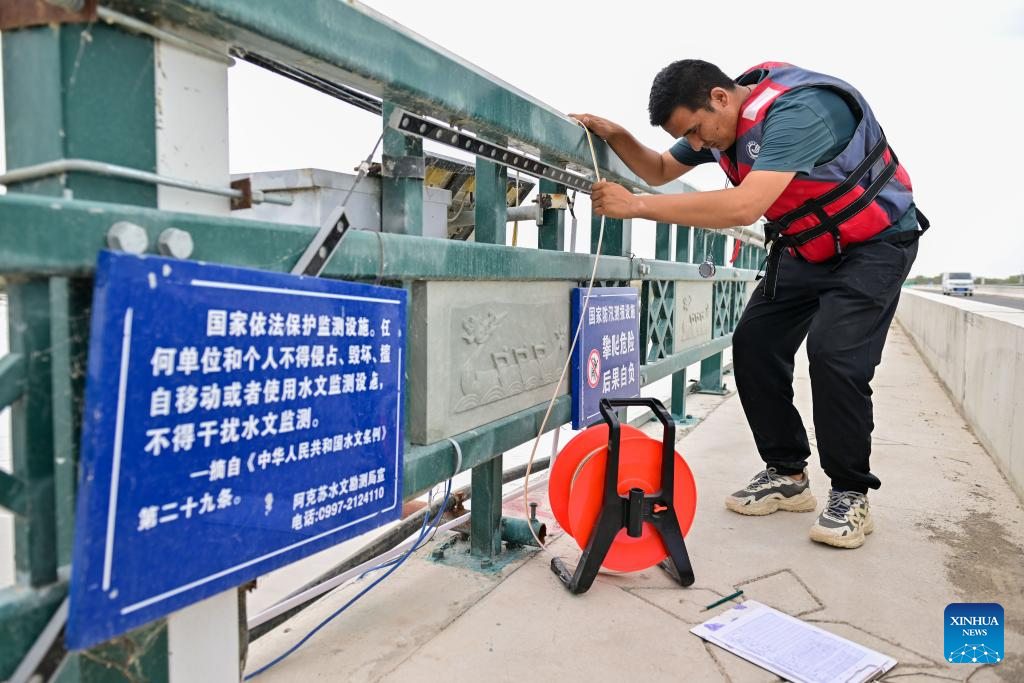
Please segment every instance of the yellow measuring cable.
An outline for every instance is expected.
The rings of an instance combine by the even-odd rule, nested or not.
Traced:
[[[559,389],[564,381],[585,319],[600,257],[605,225],[605,216],[601,216],[599,233],[593,267],[577,326],[569,349],[566,361],[533,444],[525,475],[523,496],[526,519],[530,520],[529,501],[529,480],[539,443],[558,396]],[[591,133],[579,120],[575,122],[584,129],[587,139],[597,180],[601,182],[601,177]],[[539,538],[532,524],[528,524],[532,534],[539,547],[554,557],[558,557]],[[602,446],[587,456],[588,458],[605,447]],[[553,460],[551,466],[555,465]]]

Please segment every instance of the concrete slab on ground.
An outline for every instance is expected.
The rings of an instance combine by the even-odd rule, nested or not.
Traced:
[[[746,595],[899,659],[884,681],[1023,681],[1024,668],[1024,508],[901,331],[894,327],[876,378],[873,467],[884,485],[870,497],[877,530],[860,550],[840,550],[812,543],[807,535],[815,514],[779,513],[765,517],[742,517],[723,508],[722,497],[743,485],[761,467],[737,397],[729,397],[678,443],[698,481],[698,514],[687,539],[697,579],[690,589],[675,587],[658,568],[633,574],[601,575],[586,596],[569,596],[548,569],[549,556],[537,551],[493,575],[431,562],[429,546],[260,681],[306,680],[406,681],[471,672],[492,681],[552,680],[567,681],[642,680],[657,677],[677,680],[755,682],[778,680],[775,676],[689,634],[689,628],[729,605],[705,612],[703,606],[742,587]],[[1006,661],[996,665],[951,665],[943,659],[943,610],[950,602],[999,602],[1006,611]],[[365,586],[365,582],[345,587],[251,647],[250,669],[273,658]],[[795,385],[798,407],[810,422],[810,388],[802,352]],[[580,551],[572,539],[557,533],[549,548],[574,563]],[[816,462],[809,473],[820,508],[829,486]]]

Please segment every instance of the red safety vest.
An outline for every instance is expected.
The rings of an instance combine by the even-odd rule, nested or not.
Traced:
[[[869,106],[860,93],[844,81],[781,62],[767,62],[749,69],[744,76],[758,70],[766,71],[742,107],[738,121],[734,150],[736,163],[717,149],[712,152],[732,183],[738,186],[749,172],[760,151],[764,123],[774,101],[785,92],[804,87],[826,87],[843,97],[859,120],[855,133],[844,150],[834,159],[794,178],[765,214],[768,219],[767,238],[774,241],[776,266],[783,247],[793,248],[808,261],[821,262],[840,254],[846,245],[868,240],[898,221],[913,203],[911,180],[886,141],[884,134]],[[919,216],[922,226],[927,227],[926,218]]]

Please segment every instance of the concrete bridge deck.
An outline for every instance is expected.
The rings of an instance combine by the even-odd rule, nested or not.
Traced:
[[[548,555],[532,550],[491,575],[467,569],[464,560],[433,562],[430,551],[445,539],[438,538],[285,661],[258,677],[256,681],[418,681],[444,676],[481,675],[492,681],[598,681],[651,679],[749,682],[778,680],[772,675],[692,636],[688,628],[729,606],[702,613],[701,607],[742,587],[746,595],[897,658],[900,664],[882,680],[917,681],[1024,681],[1024,508],[904,334],[894,327],[875,381],[874,469],[885,484],[870,496],[877,529],[860,550],[846,551],[817,545],[806,538],[814,515],[781,512],[764,518],[741,517],[725,510],[721,499],[752,476],[760,465],[736,395],[727,398],[678,444],[696,475],[699,497],[697,518],[687,540],[698,581],[688,590],[672,585],[657,568],[631,575],[600,575],[588,595],[571,597],[548,570]],[[996,665],[947,664],[943,658],[943,609],[950,602],[998,602],[1006,609],[1006,661]],[[366,585],[358,582],[341,588],[250,647],[250,672],[285,650]],[[810,392],[805,361],[798,369],[796,396],[802,414],[810,416]],[[571,539],[554,531],[551,549],[574,562],[580,553]],[[829,485],[818,467],[812,466],[810,478],[820,506]]]

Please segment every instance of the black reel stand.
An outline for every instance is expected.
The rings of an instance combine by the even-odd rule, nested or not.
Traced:
[[[670,556],[658,565],[683,587],[692,585],[695,579],[688,553],[674,508],[675,440],[675,423],[661,402],[654,398],[602,399],[599,405],[600,411],[609,428],[609,439],[603,503],[596,523],[574,574],[559,557],[551,560],[551,568],[568,590],[575,594],[582,594],[590,588],[618,532],[625,527],[630,537],[641,537],[644,522],[650,523],[661,536]],[[620,424],[613,408],[637,406],[650,408],[664,427],[663,437],[661,490],[647,495],[641,488],[631,488],[627,495],[618,494],[620,442]]]

